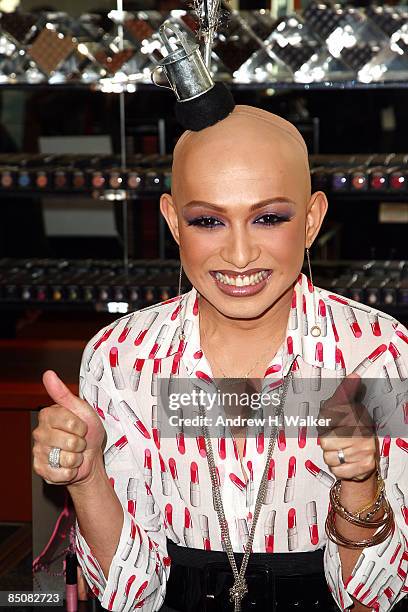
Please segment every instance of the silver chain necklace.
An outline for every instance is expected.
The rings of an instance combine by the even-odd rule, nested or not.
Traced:
[[[265,498],[268,479],[269,464],[273,454],[277,436],[278,427],[275,423],[270,437],[265,467],[261,480],[256,500],[253,519],[241,566],[239,572],[238,571],[230,538],[228,524],[225,516],[216,469],[211,441],[205,419],[205,414],[204,409],[200,403],[199,408],[201,418],[201,427],[206,446],[206,455],[210,473],[215,508],[220,526],[222,539],[225,544],[227,554],[234,576],[234,585],[229,589],[230,601],[234,603],[234,612],[241,612],[241,602],[243,598],[248,592],[247,582],[244,577],[252,547],[257,521]],[[292,372],[293,359],[290,365],[288,373],[279,389],[279,404],[275,415],[279,422],[282,416],[288,387]]]

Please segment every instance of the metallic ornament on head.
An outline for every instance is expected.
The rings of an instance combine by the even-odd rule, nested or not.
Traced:
[[[157,86],[162,86],[155,81],[155,74],[160,68],[164,73],[169,83],[177,98],[175,109],[176,118],[183,127],[188,130],[198,131],[214,124],[228,116],[234,109],[235,103],[229,89],[222,83],[214,83],[209,68],[205,63],[200,52],[199,44],[189,38],[173,22],[165,21],[158,31],[167,53],[154,69],[151,75],[152,80]],[[206,40],[206,57],[210,59],[211,51],[208,40]],[[170,29],[174,35],[171,41],[165,31]]]

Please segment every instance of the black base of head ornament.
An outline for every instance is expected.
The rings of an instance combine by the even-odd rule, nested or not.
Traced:
[[[177,101],[175,105],[175,115],[178,122],[186,129],[194,131],[198,131],[210,126],[227,117],[233,111],[235,104],[232,94],[225,84],[217,81],[209,91],[190,100],[184,101]]]
[[[233,111],[235,104],[232,94],[224,83],[214,82],[210,73],[204,62],[199,50],[199,45],[189,40],[182,31],[170,22],[165,22],[159,29],[160,36],[168,53],[158,64],[152,73],[152,81],[159,86],[163,86],[157,83],[154,78],[155,73],[158,69],[162,69],[171,87],[165,87],[173,90],[176,95],[175,114],[178,121],[186,130],[198,131],[210,126],[225,118]],[[175,41],[170,42],[166,34],[166,30],[171,30],[175,35]]]

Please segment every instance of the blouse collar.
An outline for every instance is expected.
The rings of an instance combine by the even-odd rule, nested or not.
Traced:
[[[332,325],[326,325],[324,337],[314,338],[310,333],[310,329],[325,310],[324,305],[324,298],[319,289],[311,284],[307,276],[301,273],[295,283],[284,341],[266,368],[264,378],[280,380],[287,372],[293,360],[298,356],[313,366],[321,366],[321,353],[325,350],[325,367],[335,368],[334,357],[336,344]],[[165,310],[165,316],[160,318],[160,330],[166,330],[165,336],[158,349],[154,351],[154,358],[174,357],[179,353],[188,375],[204,380],[212,378],[211,368],[204,354],[200,344],[199,313],[199,292],[194,288],[182,295],[179,303],[179,298],[174,298],[170,301],[175,306]],[[154,324],[144,341],[138,348],[138,358],[152,358],[152,347],[157,339],[157,328]],[[184,321],[185,341],[179,341],[180,324]],[[312,292],[317,292],[314,301]],[[315,310],[315,301],[318,308],[317,314]]]

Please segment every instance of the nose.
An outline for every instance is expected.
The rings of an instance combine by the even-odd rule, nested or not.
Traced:
[[[236,269],[245,269],[250,264],[257,260],[261,253],[261,249],[259,245],[244,227],[236,227],[231,229],[220,252],[221,257],[229,264]]]

